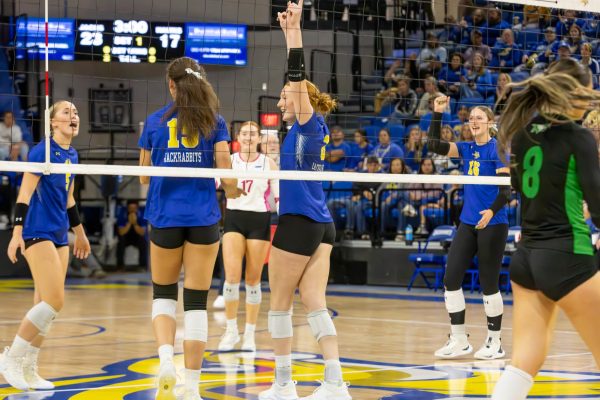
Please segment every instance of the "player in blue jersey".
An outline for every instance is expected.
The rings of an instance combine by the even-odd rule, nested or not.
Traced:
[[[327,309],[325,296],[330,264],[330,256],[335,238],[335,228],[327,207],[321,182],[280,180],[280,194],[279,223],[274,238],[269,263],[269,280],[271,292],[268,319],[269,331],[273,339],[275,358],[275,380],[271,388],[258,394],[260,400],[293,400],[298,398],[292,375],[291,355],[293,330],[291,309],[295,291],[298,287],[310,328],[322,351],[325,367],[324,382],[307,399],[347,400],[351,398],[342,376],[336,329]],[[300,23],[303,1],[297,4],[289,2],[286,11],[278,13],[278,19],[285,36],[288,50],[288,82],[282,90],[278,106],[283,114],[283,120],[292,125],[282,144],[281,153],[281,169],[319,172],[323,171],[329,132],[323,116],[327,114],[337,105],[329,95],[320,92],[316,86],[305,79],[304,56]]]
[[[216,195],[215,179],[209,178],[140,177],[141,183],[149,183],[145,216],[151,225],[150,231],[153,291],[152,317],[160,361],[157,400],[175,400],[176,373],[173,361],[179,276],[183,265],[185,275],[183,289],[184,316],[185,400],[198,400],[200,372],[208,333],[206,304],[220,239],[218,223],[221,216]],[[174,101],[148,117],[139,141],[141,166],[209,168],[232,168],[228,145],[230,139],[224,119],[217,114],[218,98],[203,69],[194,59],[184,57],[173,60],[167,67],[168,88]],[[221,179],[227,198],[236,198],[243,192],[237,188],[237,179]]]
[[[500,340],[503,303],[499,288],[499,275],[508,232],[508,220],[506,206],[510,196],[509,186],[480,185],[464,184],[464,203],[460,218],[460,225],[450,248],[444,281],[445,289],[445,302],[451,321],[451,333],[446,344],[435,352],[436,356],[442,358],[455,358],[469,354],[474,350],[468,341],[465,329],[465,301],[462,288],[465,273],[476,254],[478,258],[479,275],[488,327],[487,337],[483,345],[474,355],[479,359],[493,359],[505,357]],[[429,133],[428,147],[432,152],[453,158],[463,158],[463,175],[476,176],[509,176],[509,169],[498,156],[496,139],[492,136],[496,133],[493,111],[487,107],[477,106],[470,111],[469,125],[474,141],[454,143],[440,140],[441,124],[441,114],[447,106],[449,99],[445,95],[434,100],[434,115]]]
[[[0,359],[0,370],[9,384],[18,389],[53,389],[53,383],[42,379],[37,372],[37,360],[42,342],[64,302],[64,283],[69,260],[68,231],[72,228],[75,234],[74,255],[82,260],[90,254],[90,246],[80,221],[76,204],[73,196],[74,188],[74,174],[56,174],[46,175],[25,172],[17,199],[13,235],[7,251],[10,261],[16,263],[18,249],[25,256],[34,280],[34,306],[28,311],[19,328],[11,346],[6,348]],[[71,145],[72,139],[79,133],[79,117],[76,107],[68,101],[59,101],[52,106],[49,112],[52,136],[50,140],[50,159],[52,163],[74,164],[78,162],[77,152]],[[41,142],[32,148],[29,154],[29,162],[45,162],[45,142]]]

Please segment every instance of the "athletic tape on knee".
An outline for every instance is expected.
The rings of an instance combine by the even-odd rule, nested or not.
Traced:
[[[41,301],[34,306],[27,312],[26,317],[40,332],[48,332],[50,325],[58,313],[52,306],[45,302]]]
[[[293,333],[292,316],[291,312],[289,311],[269,311],[268,316],[268,329],[273,339],[281,339],[293,337]]]
[[[312,332],[317,341],[326,336],[337,336],[337,333],[331,317],[327,309],[322,309],[311,312],[307,316],[308,322]]]
[[[224,299],[226,302],[231,301],[235,301],[239,300],[239,288],[240,284],[238,283],[231,283],[225,282],[223,290],[223,295]]]
[[[165,285],[158,284],[153,282],[153,300],[160,299],[168,299],[176,301],[178,300],[178,283],[169,284]]]
[[[203,310],[207,310],[207,304],[208,290],[198,290],[186,288],[184,287],[183,291],[184,303],[184,311]]]
[[[208,334],[208,323],[207,312],[204,310],[192,310],[184,312],[184,340],[192,340],[196,341],[207,342]]]
[[[152,304],[152,320],[154,320],[157,316],[162,315],[168,316],[175,320],[176,320],[176,315],[177,301],[169,299],[163,299],[159,298],[154,300]]]
[[[503,302],[502,297],[500,292],[488,296],[484,295],[483,300],[486,316],[491,317],[495,317],[503,314]]]
[[[464,295],[462,289],[454,291],[450,291],[446,290],[444,294],[446,308],[449,313],[454,313],[463,311],[466,308]]]
[[[256,305],[261,304],[262,298],[261,284],[260,283],[254,286],[248,285],[246,285],[246,303]]]

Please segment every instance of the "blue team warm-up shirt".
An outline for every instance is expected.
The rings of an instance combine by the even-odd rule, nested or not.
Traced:
[[[329,140],[329,130],[322,116],[313,112],[312,118],[302,126],[296,121],[286,136],[281,147],[280,158],[281,170],[295,170],[323,172],[324,168],[325,148]],[[326,204],[325,196],[321,181],[298,181],[280,180],[280,215],[290,214],[303,215],[317,222],[324,223],[333,222]]]
[[[496,138],[492,138],[489,142],[483,145],[478,145],[473,141],[456,143],[460,157],[463,159],[463,174],[473,176],[496,176],[496,170],[507,166],[498,158]],[[481,218],[480,212],[490,208],[497,196],[499,191],[498,187],[494,185],[470,185],[464,185],[464,204],[460,218],[461,222],[471,225],[476,225]],[[500,211],[493,216],[488,225],[504,224],[508,224],[507,211],[505,206]]]
[[[23,230],[23,239],[28,240],[36,238],[47,239],[60,246],[68,245],[68,231],[70,227],[67,211],[68,195],[74,180],[75,174],[52,174],[48,175],[36,174],[41,176],[35,191],[32,196]],[[51,138],[50,143],[50,162],[55,163],[78,164],[78,155],[76,151],[72,146],[67,151],[61,147]],[[45,142],[41,142],[30,150],[28,158],[30,162],[45,162]]]
[[[144,217],[156,228],[176,227],[209,226],[218,222],[221,216],[216,197],[215,179],[205,178],[191,178],[151,177]],[[152,166],[173,167],[214,168],[214,145],[219,142],[230,140],[225,120],[219,115],[214,129],[208,139],[203,138],[201,134],[197,143],[189,143],[186,138],[181,135],[181,127],[177,127],[177,112],[163,122],[163,116],[170,106],[170,104],[153,113],[147,119],[138,145],[143,149],[151,151]]]

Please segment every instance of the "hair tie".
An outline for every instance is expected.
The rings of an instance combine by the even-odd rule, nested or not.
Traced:
[[[185,71],[188,74],[194,75],[197,79],[202,80],[202,76],[200,72],[195,71],[190,68],[186,68]]]

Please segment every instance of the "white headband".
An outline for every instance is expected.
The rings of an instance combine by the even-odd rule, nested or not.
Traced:
[[[202,76],[200,72],[195,71],[190,68],[186,68],[185,70],[187,74],[191,74],[195,76],[196,78],[201,80],[202,78]]]

